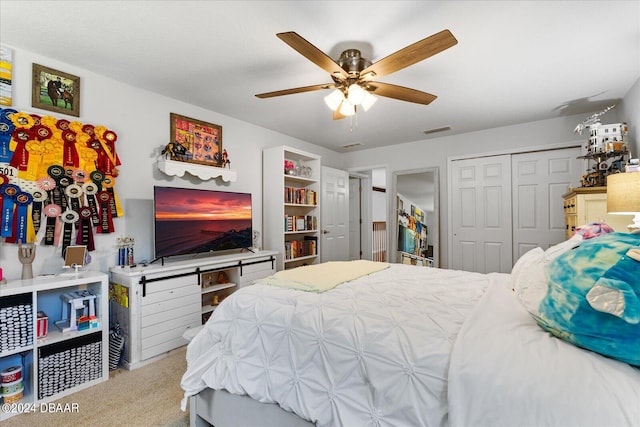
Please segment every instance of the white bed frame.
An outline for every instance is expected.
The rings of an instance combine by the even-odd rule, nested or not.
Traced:
[[[315,427],[315,424],[301,418],[293,413],[284,410],[276,404],[264,403],[259,402],[245,395],[235,395],[223,390],[215,390],[208,388],[189,398],[190,416],[190,427],[203,427],[211,425],[218,427],[256,426],[265,427]]]

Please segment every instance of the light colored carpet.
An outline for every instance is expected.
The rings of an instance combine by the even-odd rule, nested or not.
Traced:
[[[51,403],[70,404],[77,403],[77,413],[42,413],[38,412],[17,415],[1,423],[3,427],[42,426],[46,427],[71,426],[75,427],[148,426],[181,427],[188,426],[189,421],[188,408],[186,413],[180,410],[180,404],[183,394],[180,384],[181,378],[186,369],[186,346],[172,352],[165,358],[132,371],[121,368],[110,372],[110,380],[57,400]]]

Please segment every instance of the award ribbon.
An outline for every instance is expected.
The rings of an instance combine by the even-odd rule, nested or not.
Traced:
[[[92,182],[85,182],[82,187],[86,196],[86,202],[88,206],[91,210],[91,218],[93,226],[98,226],[100,222],[98,214],[98,210],[97,203],[95,196],[98,192],[98,188],[96,184]]]
[[[70,184],[69,180],[65,180],[66,176],[64,168],[60,166],[56,165],[52,165],[47,170],[50,177],[54,180],[56,184],[52,190],[51,197],[53,203],[61,207],[61,209],[65,210],[67,205],[65,196],[64,198],[61,192],[65,189],[60,187],[64,184]]]
[[[27,142],[33,138],[30,130],[23,128],[16,128],[13,133],[13,137],[10,146],[13,150],[13,154],[9,163],[12,166],[16,168],[19,172],[27,170],[29,157],[29,152],[26,148]]]
[[[111,196],[110,206],[111,208],[111,212],[113,217],[123,217],[123,212],[115,191],[115,177],[108,175],[106,175],[103,182],[103,187],[108,191]]]
[[[68,166],[79,167],[79,156],[75,146],[76,135],[73,131],[69,130],[63,130],[62,134],[62,138],[64,143],[63,165]]]
[[[32,205],[32,221],[34,228],[34,232],[37,233],[40,227],[42,215],[42,209],[43,203],[49,198],[45,190],[40,189],[36,189],[32,191],[33,202]]]
[[[72,210],[77,212],[80,208],[80,198],[82,194],[82,189],[79,185],[75,184],[71,184],[66,187],[65,192],[69,198],[69,202]]]
[[[86,171],[82,169],[74,169],[72,172],[71,176],[75,183],[83,183],[88,179],[88,175]]]
[[[17,111],[12,109],[7,108],[0,111],[0,162],[4,162],[8,163],[11,159],[13,153],[11,152],[10,147],[10,143],[15,126],[12,121],[11,118],[14,113],[17,113]]]
[[[30,224],[29,206],[33,199],[30,193],[24,192],[20,192],[15,197],[16,208],[12,228],[13,228],[11,236],[4,239],[8,243],[30,243],[33,241],[28,238],[34,233],[29,233],[29,229],[33,227]]]
[[[112,220],[110,204],[111,196],[107,191],[100,191],[97,195],[98,202],[100,207],[99,211],[100,221],[99,227],[97,229],[97,233],[110,233],[114,232],[113,220]]]
[[[14,204],[15,198],[21,191],[17,185],[13,184],[7,184],[2,187],[0,191],[3,197],[1,225],[0,236],[5,237],[11,237],[12,235],[14,211]]]
[[[69,129],[70,121],[65,119],[60,119],[56,121],[55,126],[62,131],[70,130]]]
[[[87,206],[83,206],[79,211],[79,216],[78,231],[76,240],[76,244],[81,245],[86,245],[89,252],[95,250],[92,228],[92,217],[94,213],[91,208]]]
[[[57,219],[60,215],[62,211],[59,205],[53,204],[49,204],[44,207],[44,213],[47,218],[45,232],[45,238],[43,244],[46,245],[54,245],[56,238]]]
[[[102,184],[105,178],[105,174],[99,170],[93,170],[89,175],[89,177],[93,183],[95,183],[99,191],[102,190]]]

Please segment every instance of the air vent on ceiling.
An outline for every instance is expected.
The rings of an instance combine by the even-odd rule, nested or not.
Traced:
[[[452,128],[449,126],[445,126],[443,127],[430,129],[428,130],[424,130],[423,133],[426,134],[431,134],[446,131],[450,130]]]
[[[341,147],[347,149],[351,148],[355,148],[353,147],[364,145],[360,142],[354,142],[354,143],[344,145]]]

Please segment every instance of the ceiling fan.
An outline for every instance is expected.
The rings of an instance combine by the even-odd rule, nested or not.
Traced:
[[[362,57],[358,49],[350,49],[343,51],[339,59],[335,61],[327,55],[295,32],[277,33],[278,37],[305,57],[329,73],[334,82],[258,94],[255,96],[261,99],[324,89],[336,89],[324,99],[327,104],[333,111],[333,120],[342,119],[355,113],[359,104],[366,110],[376,101],[372,94],[395,99],[427,105],[436,99],[435,95],[409,88],[386,83],[378,82],[377,79],[398,71],[443,51],[457,44],[457,40],[449,30],[444,30],[410,45],[374,63]]]

